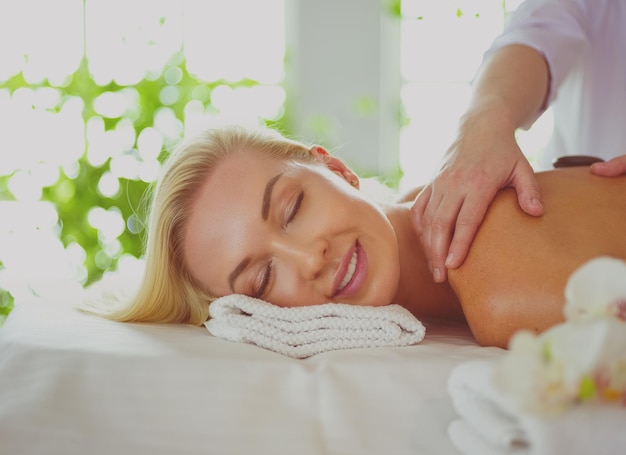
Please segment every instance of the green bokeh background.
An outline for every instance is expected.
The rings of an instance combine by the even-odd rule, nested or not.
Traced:
[[[150,184],[140,180],[120,178],[121,191],[114,197],[103,196],[96,188],[103,174],[110,171],[110,159],[100,166],[89,164],[86,149],[77,163],[79,171],[76,176],[67,176],[62,170],[57,181],[43,190],[42,200],[51,201],[57,209],[59,222],[58,230],[61,241],[66,246],[74,242],[82,246],[86,253],[87,285],[100,278],[106,270],[115,269],[119,258],[123,253],[141,257],[144,232],[143,226],[146,197]],[[122,86],[112,83],[102,86],[97,84],[90,73],[87,59],[83,58],[79,67],[63,86],[53,86],[46,80],[36,84],[29,84],[20,73],[1,84],[12,94],[16,89],[50,87],[60,94],[58,105],[54,108],[59,110],[69,98],[80,97],[85,105],[82,114],[85,125],[90,118],[98,115],[93,108],[94,100],[104,93],[131,89],[135,91],[139,103],[132,110],[117,118],[103,118],[106,130],[113,130],[121,122],[132,123],[137,137],[144,128],[154,127],[155,113],[164,106],[160,100],[161,91],[167,87],[175,86],[179,94],[177,101],[167,106],[180,122],[184,122],[184,109],[189,101],[198,100],[208,109],[211,105],[211,91],[215,86],[246,87],[258,85],[257,81],[246,79],[235,82],[217,80],[209,83],[199,80],[187,71],[184,54],[182,50],[172,56],[159,77],[146,78],[132,86]],[[92,207],[117,208],[126,223],[126,230],[117,238],[121,244],[121,251],[112,257],[104,251],[98,236],[98,231],[88,223],[87,214]],[[14,306],[13,296],[7,291],[0,288],[0,325]],[[12,175],[0,175],[0,193],[5,200],[14,199],[7,184]],[[277,128],[287,133],[285,114],[281,118],[264,121],[268,126]],[[166,142],[159,158],[162,163],[177,141]],[[173,72],[177,75],[175,85],[166,75]],[[206,90],[196,90],[202,86]],[[0,259],[0,269],[4,266]],[[125,153],[134,153],[131,149]]]

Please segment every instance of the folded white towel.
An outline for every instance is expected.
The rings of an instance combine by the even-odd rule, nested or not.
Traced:
[[[493,455],[497,454],[552,455],[557,454],[580,455],[614,455],[626,453],[626,408],[617,405],[597,403],[588,403],[570,408],[565,412],[554,415],[539,415],[530,413],[520,407],[520,403],[512,395],[502,392],[494,383],[494,372],[498,359],[467,361],[454,368],[449,378],[448,389],[456,410],[461,418],[452,422],[448,429],[448,434],[455,447],[464,455]]]
[[[358,306],[334,303],[300,307],[279,307],[261,300],[237,294],[218,298],[209,307],[211,318],[204,324],[212,335],[229,340],[254,344],[294,358],[304,358],[326,351],[352,348],[405,346],[415,344],[421,341],[425,334],[425,329],[421,322],[406,309],[396,304],[378,307]]]

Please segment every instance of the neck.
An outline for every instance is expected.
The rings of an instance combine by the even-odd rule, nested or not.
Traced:
[[[448,283],[435,283],[432,278],[422,245],[413,227],[409,204],[396,204],[385,207],[385,211],[396,233],[399,246],[401,276],[397,294],[393,302],[403,306],[419,318],[448,319],[462,319],[463,315],[458,299]]]

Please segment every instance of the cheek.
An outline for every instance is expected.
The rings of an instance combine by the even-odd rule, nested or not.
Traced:
[[[332,219],[346,223],[355,224],[359,227],[365,228],[376,226],[380,228],[387,223],[387,218],[378,205],[373,203],[362,194],[352,188],[348,188],[347,192],[339,190],[328,195],[320,203]]]
[[[377,243],[378,249],[376,254],[378,263],[371,269],[374,274],[372,284],[375,297],[374,305],[382,305],[391,303],[397,293],[400,277],[400,263],[397,245],[397,241],[393,233],[389,233],[384,240]]]
[[[266,298],[267,301],[277,306],[284,307],[298,307],[322,304],[328,301],[321,299],[320,295],[315,293],[311,288],[302,283],[294,271],[288,267],[282,266],[277,266],[274,271],[275,275],[271,293]]]

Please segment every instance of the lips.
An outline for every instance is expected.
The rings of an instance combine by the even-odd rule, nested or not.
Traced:
[[[364,250],[358,241],[355,245],[345,256],[339,269],[339,273],[335,279],[336,286],[336,290],[333,297],[349,297],[358,293],[364,283],[367,273],[367,258]]]
[[[346,273],[339,286],[337,292],[341,292],[347,285],[350,282],[354,275],[358,258],[358,253],[356,247],[348,265]]]

